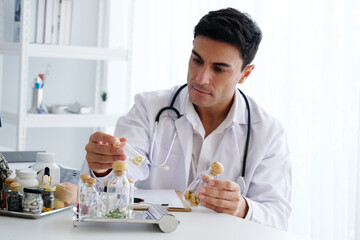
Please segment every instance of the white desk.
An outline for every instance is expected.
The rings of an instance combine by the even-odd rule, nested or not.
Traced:
[[[180,222],[176,230],[170,233],[164,233],[160,231],[157,225],[149,224],[132,224],[94,223],[84,224],[73,228],[72,215],[71,209],[62,212],[36,219],[28,219],[0,216],[0,240],[20,239],[24,240],[29,239],[49,239],[54,240],[87,239],[85,240],[120,239],[142,240],[151,239],[216,239],[220,240],[229,239],[238,239],[251,240],[255,239],[280,240],[306,240],[306,238],[251,222],[225,214],[219,214],[205,208],[200,207],[191,212],[179,212],[173,213]]]

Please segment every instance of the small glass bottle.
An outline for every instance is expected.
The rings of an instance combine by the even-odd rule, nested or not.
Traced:
[[[99,195],[99,216],[102,217],[106,217],[108,213],[108,197],[107,188],[108,182],[107,180],[104,184],[104,192],[101,192]]]
[[[135,188],[133,180],[130,178],[128,178],[130,188],[129,193],[130,203],[129,208],[129,212],[128,216],[130,219],[133,213],[134,203],[134,194]]]
[[[129,182],[126,176],[127,171],[128,167],[127,162],[119,160],[114,162],[112,166],[114,177],[108,184],[108,193],[116,193],[117,195],[116,203],[115,207],[109,208],[109,212],[108,217],[115,218],[126,218],[129,216],[129,212],[130,198],[129,199],[130,189]]]
[[[7,203],[6,210],[11,211],[21,212],[23,211],[22,207],[23,195],[18,192],[20,185],[20,183],[16,182],[14,182],[10,184],[11,189],[12,189],[10,193],[8,193],[6,201],[7,201]]]
[[[6,186],[1,192],[1,197],[0,201],[1,203],[0,208],[5,209],[6,207],[6,200],[8,193],[12,192],[11,191],[11,187],[10,186],[12,182],[13,184],[14,180],[13,178],[6,178],[5,180]]]
[[[88,187],[86,192],[85,193],[85,206],[89,209],[88,213],[89,214],[82,217],[98,217],[98,197],[99,199],[98,193],[95,188],[96,179],[92,178],[88,178],[90,179],[87,179]]]
[[[90,175],[88,174],[81,174],[80,176],[81,182],[80,180],[78,190],[77,203],[78,203],[77,207],[79,215],[80,218],[81,216],[80,212],[84,211],[84,209],[83,207],[85,203],[85,195],[84,193],[88,186],[87,181],[90,177]]]
[[[54,194],[56,190],[56,186],[46,185],[41,185],[40,188],[43,189],[42,200],[43,198],[43,212],[45,212],[50,211],[55,209],[55,198]]]
[[[202,176],[205,175],[209,176],[214,179],[220,174],[224,171],[223,165],[221,163],[217,162],[213,162],[211,165],[210,169],[202,173],[197,177],[194,180],[187,188],[183,194],[185,199],[192,207],[196,207],[200,204],[200,200],[198,196],[199,192],[199,188],[208,185],[202,180]]]
[[[24,197],[22,205],[23,207],[23,212],[35,214],[39,214],[42,212],[43,208],[43,202],[42,195],[44,190],[40,188],[24,188]]]

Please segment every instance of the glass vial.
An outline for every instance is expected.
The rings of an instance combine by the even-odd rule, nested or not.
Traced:
[[[81,180],[79,184],[78,190],[77,201],[78,205],[77,206],[79,217],[80,219],[82,215],[81,212],[84,211],[86,212],[86,210],[84,210],[85,202],[85,192],[88,186],[87,181],[90,177],[90,175],[88,174],[81,174],[80,177]]]
[[[6,201],[7,201],[7,203],[6,210],[11,211],[21,212],[23,211],[22,207],[23,195],[18,192],[20,185],[20,183],[16,182],[14,182],[10,184],[11,190],[12,188],[11,192],[8,193]]]
[[[129,191],[130,204],[129,205],[129,212],[128,217],[131,218],[133,213],[134,205],[134,194],[135,188],[133,180],[130,178],[128,178],[130,188]]]
[[[206,186],[207,184],[202,180],[202,176],[205,175],[209,176],[214,179],[220,174],[224,171],[223,165],[221,163],[217,162],[213,162],[211,165],[210,169],[202,173],[194,179],[194,181],[188,186],[183,195],[188,204],[190,204],[192,207],[196,207],[200,204],[200,200],[198,196],[199,192],[199,188],[202,186]]]
[[[88,186],[86,191],[85,194],[85,205],[88,210],[88,214],[82,217],[98,217],[98,197],[99,199],[98,193],[95,188],[96,179],[92,178],[88,178],[90,179],[87,179]]]
[[[43,189],[39,188],[24,188],[24,197],[22,205],[23,207],[23,212],[34,214],[39,214],[42,212],[43,208],[43,198],[42,200]]]
[[[129,198],[130,191],[130,187],[129,182],[126,175],[127,174],[128,166],[126,162],[120,160],[114,162],[112,168],[113,168],[114,178],[109,182],[108,187],[108,193],[115,193],[117,197],[115,207],[109,208],[109,212],[108,217],[115,218],[128,218],[129,214],[130,196]]]
[[[50,211],[55,209],[55,198],[54,194],[56,190],[56,186],[50,186],[52,185],[47,186],[42,184],[40,188],[44,191],[42,195],[43,203],[43,212],[45,212]]]
[[[8,193],[12,192],[11,191],[11,187],[10,186],[12,182],[13,184],[14,180],[13,178],[6,178],[5,180],[6,186],[1,192],[1,196],[0,203],[1,201],[0,207],[1,209],[5,209],[6,207],[6,200]]]

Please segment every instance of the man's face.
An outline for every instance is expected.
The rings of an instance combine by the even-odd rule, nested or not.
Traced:
[[[222,42],[213,40],[204,36],[198,35],[194,40],[192,53],[189,60],[188,75],[188,79],[187,79],[189,95],[191,101],[197,110],[204,108],[221,111],[228,107],[232,100],[235,90],[236,85],[241,82],[244,77],[241,71],[242,61],[240,54],[237,48],[229,44]]]

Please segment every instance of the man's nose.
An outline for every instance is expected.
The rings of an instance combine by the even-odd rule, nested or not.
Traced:
[[[197,83],[202,85],[205,84],[209,84],[211,78],[211,74],[210,69],[211,68],[207,67],[204,66],[200,71],[197,76],[196,81],[197,79]]]

